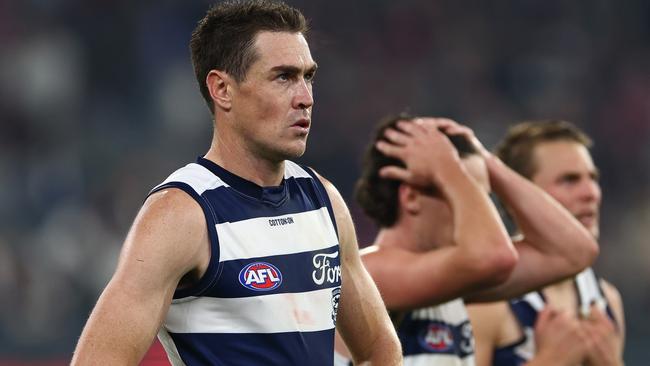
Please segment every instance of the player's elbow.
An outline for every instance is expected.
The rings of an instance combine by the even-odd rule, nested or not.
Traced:
[[[487,286],[495,286],[501,284],[507,280],[517,264],[518,256],[515,250],[511,246],[507,246],[502,249],[495,250],[479,259],[478,262],[479,275],[482,280],[482,285]]]
[[[596,240],[591,236],[583,239],[580,245],[581,250],[574,250],[571,252],[576,257],[573,260],[574,264],[578,271],[590,266],[595,261],[599,254],[599,246]]]

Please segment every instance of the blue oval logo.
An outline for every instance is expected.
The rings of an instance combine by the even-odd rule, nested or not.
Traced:
[[[239,282],[246,288],[256,291],[269,291],[279,287],[282,282],[282,274],[276,267],[269,263],[263,262],[255,262],[248,265],[241,270],[239,274]]]

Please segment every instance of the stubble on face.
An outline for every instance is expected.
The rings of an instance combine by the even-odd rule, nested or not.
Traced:
[[[244,80],[233,87],[233,110],[235,117],[235,126],[250,153],[266,159],[281,161],[298,157],[304,153],[311,123],[311,113],[313,102],[311,81],[315,72],[316,65],[312,58],[306,41],[302,34],[281,32],[260,32],[256,37],[254,45],[255,60],[250,67]]]

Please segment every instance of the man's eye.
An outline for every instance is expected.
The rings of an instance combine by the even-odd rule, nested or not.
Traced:
[[[315,80],[315,74],[311,73],[305,75],[305,80],[308,82],[313,84]]]

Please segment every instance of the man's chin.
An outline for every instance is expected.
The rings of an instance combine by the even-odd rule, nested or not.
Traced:
[[[306,145],[303,144],[302,146],[292,146],[283,150],[282,151],[278,153],[280,159],[278,160],[292,160],[297,159],[303,156],[306,150]]]

